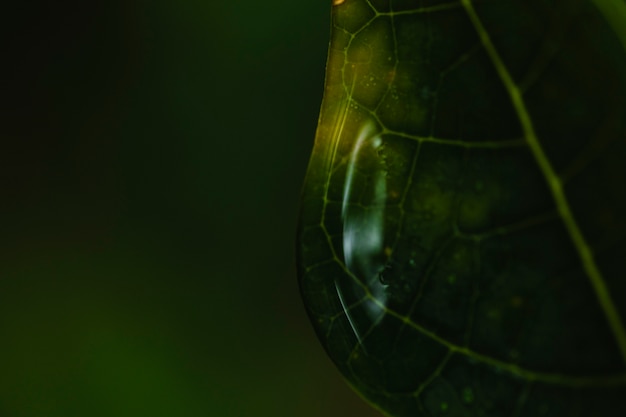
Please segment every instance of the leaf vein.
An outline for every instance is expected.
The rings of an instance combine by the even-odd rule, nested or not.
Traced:
[[[508,92],[512,103],[522,126],[525,138],[548,184],[559,213],[579,255],[584,270],[588,277],[618,345],[623,360],[626,365],[626,331],[609,292],[603,276],[594,259],[593,253],[575,219],[564,191],[562,181],[557,175],[540,143],[519,88],[515,83],[476,12],[471,0],[461,0],[463,5],[501,80]]]

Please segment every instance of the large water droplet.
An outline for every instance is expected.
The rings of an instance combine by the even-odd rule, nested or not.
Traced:
[[[381,318],[385,301],[384,285],[378,279],[385,268],[384,249],[385,210],[387,189],[386,172],[379,153],[382,143],[381,138],[377,135],[372,122],[365,122],[359,131],[347,163],[341,213],[343,228],[342,250],[344,262],[348,273],[358,281],[371,293],[363,301],[366,314],[373,324]],[[360,329],[355,326],[354,331],[360,341],[367,328]],[[336,285],[339,293],[350,289],[342,287],[340,280]],[[346,308],[346,314],[352,322],[352,312]],[[359,182],[366,181],[367,185],[365,190]],[[366,320],[365,327],[370,326]],[[348,287],[354,287],[353,282]]]
[[[310,164],[304,191],[299,248],[300,277],[305,302],[318,323],[319,316],[330,328],[319,328],[318,332],[335,332],[343,321],[344,330],[349,330],[355,343],[367,354],[373,344],[382,349],[371,335],[389,310],[405,313],[411,308],[412,295],[418,288],[417,270],[423,264],[418,245],[406,243],[408,238],[413,244],[417,236],[401,231],[406,191],[409,183],[408,175],[417,153],[417,142],[409,143],[384,134],[374,118],[348,100],[343,100],[340,112],[324,114],[326,118],[321,124]],[[402,326],[387,333],[390,350]]]

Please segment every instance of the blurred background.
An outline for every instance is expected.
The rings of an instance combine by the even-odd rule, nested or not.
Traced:
[[[60,2],[16,2],[3,11],[2,108],[0,167],[0,417],[275,416],[378,416],[345,383],[318,344],[300,301],[294,267],[294,241],[300,189],[313,140],[321,99],[329,29],[330,0],[260,2],[256,0],[202,1],[95,0]]]

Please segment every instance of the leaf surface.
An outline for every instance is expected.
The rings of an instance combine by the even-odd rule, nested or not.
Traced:
[[[324,348],[351,385],[376,407],[390,416],[593,416],[626,415],[626,278],[626,36],[626,4],[620,0],[346,0],[333,6],[333,23],[325,91],[318,130],[304,188],[298,243],[299,280],[305,305]]]

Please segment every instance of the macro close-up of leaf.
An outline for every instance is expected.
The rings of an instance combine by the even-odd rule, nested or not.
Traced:
[[[323,348],[349,383],[370,404],[387,416],[592,417],[626,414],[626,194],[626,3],[618,0],[337,0],[332,4],[332,25],[324,94],[317,133],[303,189],[297,248],[299,283],[306,310]]]

